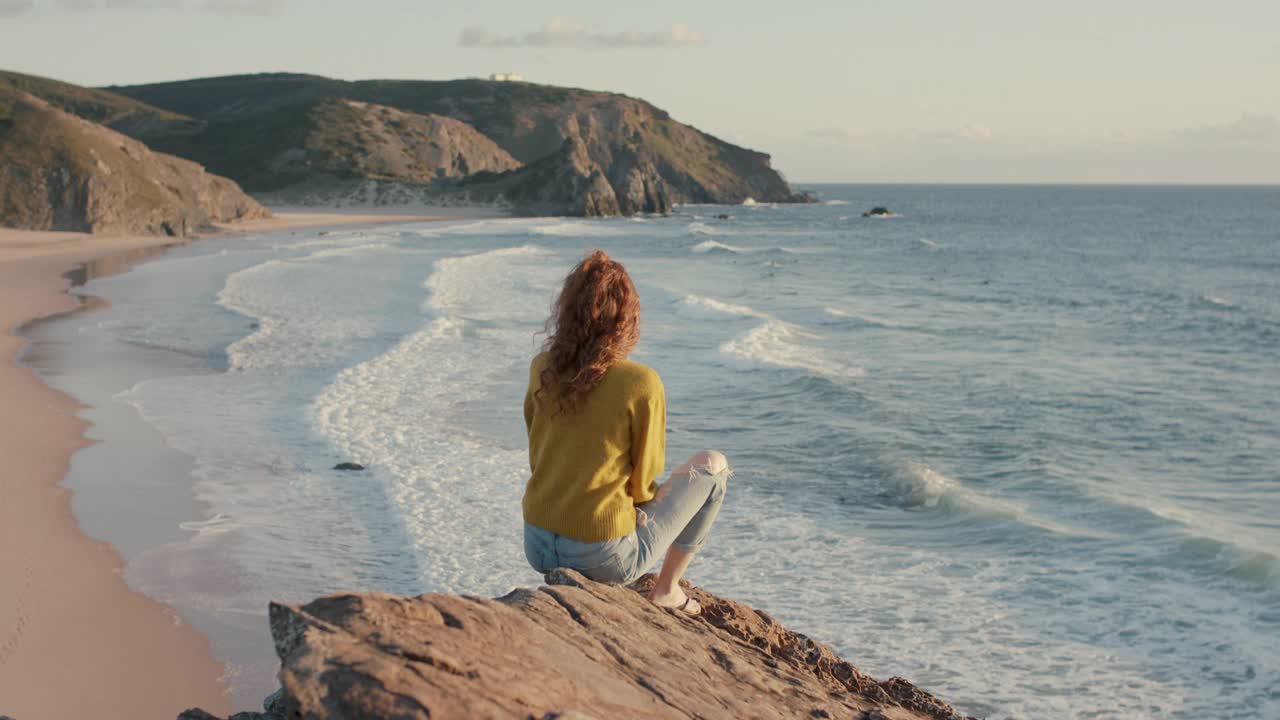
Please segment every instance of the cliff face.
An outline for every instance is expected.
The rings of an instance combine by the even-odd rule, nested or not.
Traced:
[[[279,123],[298,125],[299,109],[329,98],[379,105],[403,112],[450,117],[475,129],[530,169],[523,178],[551,182],[563,188],[579,186],[601,191],[594,181],[584,184],[578,177],[599,171],[617,201],[616,213],[666,212],[674,202],[740,203],[748,198],[764,202],[803,202],[808,198],[793,192],[771,165],[768,155],[733,145],[678,122],[649,103],[623,95],[521,83],[499,83],[475,80],[451,81],[375,81],[347,82],[306,75],[254,75],[116,88],[112,91],[207,124],[203,133],[183,137],[138,135],[160,149],[196,159],[254,189],[275,190],[284,185],[260,184],[251,164],[229,164],[218,156],[231,146],[227,138],[243,138]],[[592,208],[612,206],[573,196],[563,203],[550,202],[561,191],[515,190],[512,204],[533,206],[529,199],[536,195],[541,213],[592,214]],[[407,173],[397,172],[378,179],[414,181]],[[468,161],[470,171],[503,169]],[[502,186],[508,188],[526,183],[507,178]],[[564,169],[565,175],[554,175],[554,168]]]
[[[350,204],[364,197],[376,204],[501,202],[529,214],[586,216],[668,212],[677,203],[805,202],[770,165],[770,156],[731,144],[678,122],[647,102],[617,94],[521,83],[479,81],[338,81],[316,76],[276,74],[226,77],[96,90],[29,76],[0,72],[0,86],[41,98],[52,107],[122,132],[156,150],[192,160],[256,193],[268,193],[279,203]]]
[[[499,176],[482,176],[464,181],[463,185],[472,196],[501,198],[519,213],[531,215],[565,215],[595,217],[644,212],[668,212],[671,206],[664,201],[645,208],[624,207],[604,172],[588,153],[585,146],[578,139],[567,139],[556,153],[514,172]]]
[[[650,153],[643,148],[631,147],[613,155],[607,170],[599,164],[584,141],[576,136],[569,136],[555,152],[518,170],[496,177],[487,174],[464,179],[460,185],[472,195],[488,195],[499,197],[519,213],[534,215],[610,216],[643,213],[669,213],[673,206],[670,186],[658,175]]]
[[[348,100],[321,101],[313,112],[313,130],[307,139],[307,151],[314,156],[317,169],[330,171],[339,176],[399,180],[427,183],[442,179],[456,179],[478,172],[502,172],[520,167],[521,163],[490,139],[463,122],[435,114],[406,112],[382,105]]]
[[[592,583],[574,571],[556,570],[547,576],[548,587],[516,590],[495,600],[432,594],[411,598],[372,593],[329,596],[300,607],[272,605],[270,626],[281,663],[282,694],[272,698],[266,715],[246,713],[235,718],[559,718],[580,720],[622,718],[848,718],[866,720],[948,719],[957,717],[952,707],[898,677],[877,683],[819,643],[784,628],[766,614],[696,589],[688,590],[703,604],[703,615],[695,618],[655,607],[640,595],[650,578],[643,579],[635,589]],[[206,720],[213,717],[195,709],[180,716],[187,720]]]
[[[0,225],[25,229],[154,234],[184,236],[212,223],[267,216],[267,211],[228,179],[211,175],[194,162],[154,152],[136,140],[61,110],[0,80],[0,196]]]
[[[276,192],[302,186],[313,188],[328,184],[334,193],[360,181],[386,181],[423,186],[480,172],[501,172],[517,168],[522,164],[488,138],[463,122],[430,113],[407,112],[383,105],[339,98],[329,98],[251,109],[231,120],[211,120],[200,133],[180,135],[169,133],[153,136],[143,133],[137,136],[158,149],[205,163],[211,171],[233,177],[251,192]]]
[[[464,92],[431,103],[473,124],[528,164],[556,155],[569,142],[582,147],[589,161],[601,170],[618,198],[621,213],[667,212],[673,203],[740,203],[748,198],[764,202],[798,202],[807,199],[795,193],[771,166],[768,155],[732,145],[672,119],[667,113],[642,100],[614,94],[508,83],[460,83]]]

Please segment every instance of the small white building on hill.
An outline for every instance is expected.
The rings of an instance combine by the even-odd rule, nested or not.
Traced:
[[[519,82],[523,80],[521,75],[514,73],[494,73],[489,76],[490,81],[507,82]]]

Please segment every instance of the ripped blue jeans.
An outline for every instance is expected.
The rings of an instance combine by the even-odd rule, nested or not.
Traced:
[[[649,571],[671,546],[693,554],[702,548],[722,504],[732,470],[727,468],[716,473],[709,472],[707,468],[693,467],[686,473],[675,473],[661,486],[652,500],[636,507],[636,529],[628,535],[596,543],[583,543],[526,523],[524,533],[525,555],[533,569],[544,574],[557,567],[573,568],[596,582],[628,584]]]

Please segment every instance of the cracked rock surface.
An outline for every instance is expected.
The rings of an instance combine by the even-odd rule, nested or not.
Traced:
[[[899,677],[877,682],[821,644],[783,627],[767,614],[692,587],[687,591],[704,606],[702,616],[691,617],[652,605],[644,598],[651,576],[627,588],[594,583],[572,570],[558,569],[546,575],[547,586],[518,589],[496,600],[429,593],[415,598],[375,593],[329,595],[302,606],[271,605],[270,624],[281,666],[282,693],[273,697],[269,714],[243,713],[231,717],[243,720],[266,718],[596,718],[741,718],[958,719],[951,706]]]

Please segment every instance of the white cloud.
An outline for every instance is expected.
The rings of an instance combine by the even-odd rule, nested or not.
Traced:
[[[908,140],[912,142],[929,144],[934,143],[938,144],[963,145],[973,143],[989,143],[1010,140],[998,136],[996,132],[988,126],[979,124],[967,124],[957,128],[930,131],[913,134],[904,133],[891,136],[898,140]]]
[[[283,10],[284,0],[206,0],[203,7],[209,11],[222,14],[239,15],[270,16],[278,14]]]
[[[755,138],[755,143],[772,154],[775,165],[801,181],[916,182],[949,182],[1280,183],[1280,117],[1254,114],[1220,124],[1181,129],[1160,134],[1114,133],[1099,137],[1007,135],[977,124],[949,130],[866,133],[839,127],[817,128],[796,136]]]
[[[997,143],[1007,140],[998,136],[992,128],[984,125],[968,124],[956,129],[911,133],[866,133],[840,127],[830,126],[811,129],[803,133],[804,141],[812,144],[837,146],[843,149],[873,152],[887,148],[910,145],[922,147],[961,147],[967,144]]]
[[[278,14],[284,8],[285,0],[44,0],[39,7],[81,12],[104,9],[109,10],[191,10],[212,12],[217,14],[266,16]],[[37,0],[0,0],[0,16],[15,16],[27,13],[37,7]]]
[[[877,142],[868,136],[857,133],[844,128],[834,127],[823,127],[809,130],[805,134],[805,138],[820,144],[829,144],[839,146],[845,149],[853,149],[865,151],[874,151],[878,149]]]
[[[106,8],[111,9],[176,9],[182,6],[179,0],[106,0]]]
[[[824,127],[807,130],[805,136],[821,140],[842,143],[846,142],[854,138],[854,134],[850,131],[846,129],[837,127]]]
[[[981,125],[965,125],[956,134],[959,139],[971,141],[988,141],[993,139],[994,134],[991,128]]]
[[[33,9],[34,5],[34,0],[0,0],[0,17],[9,17],[21,15]]]
[[[1181,131],[1175,135],[1177,139],[1188,143],[1200,145],[1265,146],[1280,146],[1280,120],[1273,116],[1248,114],[1230,123],[1192,128]]]
[[[517,35],[502,35],[494,33],[484,26],[477,25],[465,27],[459,35],[459,46],[469,48],[555,48],[588,49],[663,48],[677,48],[704,44],[706,40],[703,34],[682,24],[675,24],[664,30],[654,31],[637,31],[601,32],[590,30],[582,25],[568,22],[555,18],[536,30]]]

